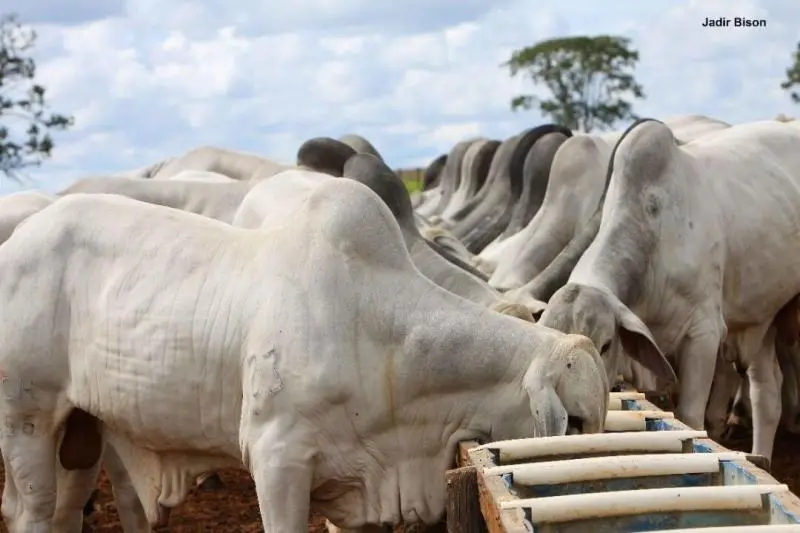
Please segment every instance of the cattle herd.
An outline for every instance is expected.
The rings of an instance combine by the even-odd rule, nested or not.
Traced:
[[[719,439],[734,421],[752,420],[753,453],[770,457],[777,427],[800,432],[800,266],[791,258],[800,253],[800,121],[763,121],[733,125],[699,115],[638,120],[623,131],[585,135],[551,123],[527,129],[502,141],[476,137],[458,143],[426,168],[422,190],[412,195],[370,142],[356,135],[311,138],[298,148],[295,165],[283,165],[252,154],[205,146],[128,173],[82,178],[55,195],[28,190],[0,197],[0,410],[0,445],[6,477],[1,512],[10,533],[79,532],[101,468],[105,468],[125,533],[144,533],[163,523],[195,486],[221,468],[244,468],[253,476],[265,532],[305,532],[310,510],[326,517],[330,531],[367,531],[390,524],[438,522],[445,510],[445,477],[458,443],[603,431],[610,389],[623,379],[641,390],[674,394],[680,420]]]

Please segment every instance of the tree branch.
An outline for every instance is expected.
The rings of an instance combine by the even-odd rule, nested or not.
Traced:
[[[36,34],[33,29],[21,25],[15,15],[0,16],[0,171],[13,180],[20,181],[22,169],[41,165],[43,160],[50,157],[53,147],[53,141],[49,130],[65,130],[74,124],[74,117],[49,112],[45,97],[46,89],[42,86],[35,83],[36,67],[34,60],[26,55],[35,45]],[[27,127],[12,128],[9,121],[27,125]]]
[[[627,99],[644,99],[644,92],[631,73],[639,58],[638,52],[632,49],[627,38],[600,35],[595,37],[571,37],[547,40],[533,46],[514,51],[504,66],[508,67],[512,76],[525,71],[534,84],[545,85],[552,95],[552,99],[538,99],[539,111],[553,120],[574,129],[581,128],[587,132],[597,128],[605,129],[620,120],[629,119],[632,115],[632,107]],[[528,97],[517,97],[512,100],[512,109],[532,107],[534,100]]]

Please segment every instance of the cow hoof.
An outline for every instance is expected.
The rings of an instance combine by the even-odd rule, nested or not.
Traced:
[[[216,491],[220,490],[224,488],[224,484],[218,474],[214,473],[205,479],[198,485],[198,489],[204,491]]]

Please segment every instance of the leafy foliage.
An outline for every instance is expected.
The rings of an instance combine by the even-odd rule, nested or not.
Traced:
[[[410,194],[422,189],[422,180],[425,168],[415,168],[413,169],[399,169],[395,171],[399,178],[402,180]]]
[[[536,104],[542,113],[556,122],[571,128],[586,131],[610,128],[616,121],[637,118],[632,111],[632,105],[625,97],[644,98],[643,88],[635,80],[631,72],[639,58],[638,52],[631,48],[629,38],[602,35],[593,37],[580,36],[552,39],[513,52],[510,59],[502,65],[508,67],[512,77],[525,72],[534,83],[546,85],[553,97],[548,100],[531,95],[523,95],[512,98],[511,110],[530,109]]]
[[[49,130],[65,130],[75,122],[72,117],[48,112],[45,97],[45,88],[35,82],[36,64],[29,55],[36,41],[36,31],[18,23],[16,15],[0,15],[0,172],[19,182],[21,168],[41,165],[44,159],[50,157],[54,145]]]
[[[781,85],[782,89],[790,91],[790,96],[793,102],[800,103],[800,91],[796,90],[792,90],[794,87],[800,85],[800,42],[798,42],[796,51],[793,54],[793,65],[786,70],[787,79]]]

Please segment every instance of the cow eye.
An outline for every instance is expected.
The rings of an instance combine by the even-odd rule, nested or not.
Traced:
[[[612,342],[608,341],[607,342],[603,344],[600,350],[600,354],[603,355],[605,355],[608,351]]]

